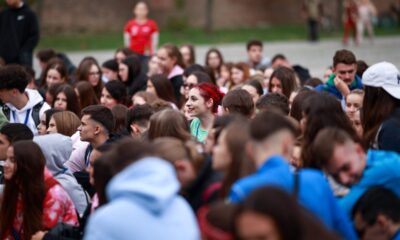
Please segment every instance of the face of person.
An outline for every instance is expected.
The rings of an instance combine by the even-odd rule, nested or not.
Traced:
[[[143,2],[139,2],[135,7],[133,12],[134,12],[135,17],[139,19],[143,19],[147,18],[148,13],[148,9],[147,5]]]
[[[93,163],[94,165],[95,160],[101,156],[101,152],[95,149],[93,149],[90,155],[89,160],[89,166],[87,167],[87,171],[89,174],[89,181],[92,186],[94,186],[95,181],[94,180],[93,174],[94,172]]]
[[[157,93],[155,88],[153,84],[150,80],[147,81],[146,92],[151,93],[157,96]]]
[[[183,92],[184,97],[185,95],[185,99],[188,99],[189,92],[192,88],[198,84],[198,81],[196,76],[194,75],[190,75],[184,82],[183,87],[184,91]]]
[[[176,61],[175,59],[170,57],[168,54],[167,50],[164,48],[160,48],[157,53],[157,58],[158,56],[161,71],[165,74],[169,74],[169,73],[173,68],[175,65]]]
[[[126,57],[126,55],[121,51],[119,51],[115,53],[115,59],[119,65]]]
[[[161,72],[159,60],[157,56],[152,56],[148,64],[149,69],[149,73],[150,75],[148,76],[155,74],[160,74]]]
[[[133,96],[132,101],[134,106],[138,105],[142,105],[146,104],[146,101],[140,96]]]
[[[96,136],[96,125],[95,121],[90,118],[90,115],[84,115],[81,119],[81,124],[78,128],[79,133],[80,131],[80,137],[81,141],[86,141],[91,142]]]
[[[4,179],[7,180],[11,180],[14,175],[16,171],[17,167],[14,157],[14,150],[12,146],[8,147],[6,155],[6,160],[4,164]]]
[[[273,93],[278,93],[283,94],[282,86],[281,81],[277,78],[275,77],[271,79],[271,89],[268,90]]]
[[[52,117],[49,122],[49,126],[47,130],[48,135],[49,134],[56,133],[58,132],[57,128],[56,123],[53,117]]]
[[[128,76],[129,72],[128,67],[126,64],[122,63],[120,63],[119,66],[119,71],[118,73],[122,82],[126,82],[128,80]]]
[[[262,56],[262,48],[261,46],[257,46],[253,45],[253,47],[252,45],[248,51],[248,55],[249,59],[252,63],[258,64],[261,60]]]
[[[354,221],[354,225],[359,235],[359,238],[362,239],[387,240],[394,239],[393,236],[393,232],[390,230],[393,229],[393,226],[390,226],[392,221],[382,214],[378,214],[377,219],[379,216],[381,220],[380,223],[376,220],[374,224],[371,225],[367,223],[369,222],[364,221],[364,220],[360,212],[355,213]]]
[[[360,110],[362,106],[363,98],[361,95],[357,94],[349,94],[346,99],[346,108],[345,110],[347,115],[350,117]]]
[[[334,71],[335,75],[345,82],[348,85],[350,85],[354,79],[356,74],[357,69],[357,65],[355,64],[350,64],[338,63],[335,67],[333,73]]]
[[[105,87],[102,90],[100,101],[101,105],[102,105],[110,109],[112,109],[115,105],[119,104],[118,103],[110,94]]]
[[[7,136],[3,134],[0,133],[0,160],[5,160],[7,157],[7,151],[10,145],[10,143]]]
[[[17,90],[13,90],[1,89],[0,92],[0,99],[5,103],[9,103],[14,99],[15,99],[14,95],[14,91],[15,91]]]
[[[227,134],[226,130],[223,130],[218,138],[217,143],[213,148],[213,156],[212,167],[214,170],[227,172],[226,171],[230,168],[229,167],[232,161],[232,158],[228,148],[226,136]]]
[[[93,86],[97,86],[99,84],[100,78],[100,70],[97,66],[93,64],[90,68],[89,75],[89,79],[88,79],[91,85]]]
[[[350,120],[354,129],[355,129],[358,136],[361,137],[363,136],[363,129],[360,117],[360,111],[356,111],[355,113],[350,116],[349,117]]]
[[[210,107],[208,107],[206,103],[204,98],[200,95],[200,92],[198,88],[193,88],[189,91],[189,95],[186,105],[188,115],[192,117],[196,117],[201,115],[210,111]]]
[[[188,64],[190,62],[191,58],[191,54],[190,49],[186,46],[184,46],[180,48],[180,51],[182,55],[183,59],[183,61],[186,63],[184,64]]]
[[[46,76],[46,82],[48,87],[49,87],[54,84],[63,83],[64,81],[64,79],[62,78],[60,73],[55,69],[49,69]]]
[[[260,96],[258,94],[256,88],[250,85],[245,85],[241,88],[247,91],[252,97],[254,103],[255,105]]]
[[[109,80],[117,80],[118,78],[118,73],[110,69],[103,67],[102,68],[102,73],[105,78]]]
[[[55,101],[54,102],[54,108],[62,110],[67,110],[67,98],[65,94],[66,93],[60,92],[56,97]]]
[[[264,76],[265,76],[264,80],[263,85],[264,88],[268,88],[269,84],[270,78],[274,70],[271,68],[267,68],[264,72]]]
[[[217,67],[221,64],[221,60],[216,52],[211,52],[208,56],[208,57],[207,61],[210,68],[214,69],[219,68]]]
[[[362,147],[358,144],[352,142],[348,142],[342,145],[336,144],[335,146],[332,157],[326,167],[326,171],[330,174],[340,183],[346,186],[351,186],[359,181],[362,176],[365,166],[366,162],[364,153]]]
[[[244,72],[241,70],[237,68],[232,68],[231,72],[232,72],[231,76],[232,80],[235,85],[243,83],[245,81],[244,76]]]
[[[236,221],[236,226],[239,237],[239,239],[246,240],[277,240],[281,239],[279,234],[278,229],[273,219],[269,217],[256,213],[252,212],[245,212],[240,215]]]
[[[43,135],[47,134],[46,123],[46,114],[42,114],[40,118],[40,121],[37,127],[38,133],[39,135]]]

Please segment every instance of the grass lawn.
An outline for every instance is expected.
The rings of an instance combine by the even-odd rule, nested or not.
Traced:
[[[227,29],[216,30],[210,33],[207,33],[200,29],[189,29],[179,32],[170,31],[161,29],[160,40],[160,44],[171,42],[177,44],[189,43],[198,45],[203,44],[233,43],[238,42],[245,42],[251,39],[260,39],[266,41],[297,40],[306,39],[307,33],[304,25],[296,26],[280,26],[253,28]],[[54,48],[59,51],[101,50],[115,49],[122,46],[122,32],[112,33],[83,34],[67,35],[43,35],[37,49],[48,48]],[[387,35],[400,35],[400,27],[396,28],[376,28],[376,35],[380,36]],[[322,32],[321,36],[323,39],[332,38],[340,38],[342,32]]]

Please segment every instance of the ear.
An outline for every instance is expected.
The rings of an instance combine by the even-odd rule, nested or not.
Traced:
[[[174,165],[177,172],[184,172],[187,168],[187,162],[184,160],[178,160],[174,162]]]
[[[96,125],[95,128],[94,134],[97,135],[101,133],[102,127],[100,125]]]
[[[390,230],[390,220],[386,216],[382,214],[378,214],[377,218],[376,219],[376,224],[378,224],[380,228],[386,230]]]
[[[136,134],[139,134],[140,133],[140,129],[137,125],[137,124],[132,123],[130,126],[132,132]]]
[[[207,100],[206,105],[208,108],[212,108],[213,104],[214,104],[214,100],[211,98]]]
[[[224,106],[223,111],[225,114],[229,114],[230,113],[228,108],[225,108]]]

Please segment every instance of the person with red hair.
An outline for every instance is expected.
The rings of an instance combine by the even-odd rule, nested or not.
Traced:
[[[186,103],[186,108],[188,116],[193,119],[190,125],[190,129],[191,133],[196,139],[198,141],[203,143],[207,137],[209,129],[212,127],[216,113],[224,95],[218,88],[218,87],[211,83],[205,82],[199,84],[190,90],[188,99]]]

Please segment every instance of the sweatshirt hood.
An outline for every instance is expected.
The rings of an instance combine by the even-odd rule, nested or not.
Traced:
[[[42,151],[45,157],[46,161],[46,165],[50,172],[55,176],[61,173],[66,171],[68,169],[63,165],[69,158],[72,152],[72,143],[71,138],[57,133],[53,134],[50,134],[39,136],[34,137],[34,141],[38,144]]]
[[[31,109],[37,104],[43,101],[44,100],[43,98],[37,90],[27,89],[26,88],[25,92],[27,95],[29,100],[28,101],[26,105],[21,109],[19,109],[19,110],[12,105],[8,103],[6,105],[12,110],[18,112],[22,112],[28,110],[26,109]]]
[[[153,213],[159,213],[168,207],[172,200],[178,196],[179,187],[179,183],[176,177],[175,170],[171,164],[166,161],[156,157],[146,157],[130,165],[112,179],[107,188],[107,196],[111,202],[112,201],[122,199],[135,202]]]

